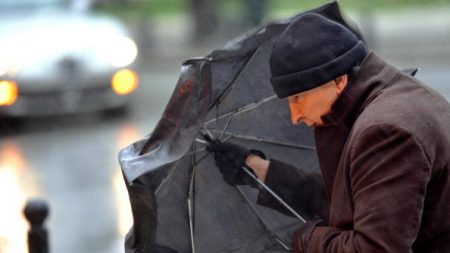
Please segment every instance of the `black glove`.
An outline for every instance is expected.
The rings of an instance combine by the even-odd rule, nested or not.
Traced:
[[[324,222],[320,217],[316,217],[304,224],[299,229],[294,232],[292,244],[293,248],[293,253],[302,253],[307,252],[312,233],[314,229],[318,226],[322,226],[326,224]]]
[[[229,184],[233,186],[240,185],[249,185],[253,187],[257,187],[257,183],[242,169],[249,154],[255,154],[259,156],[264,159],[265,158],[264,154],[260,151],[254,150],[250,150],[242,146],[226,142],[214,142],[208,146],[208,150],[214,153],[215,163],[222,175],[225,181]],[[247,167],[250,171],[254,174],[253,170]]]

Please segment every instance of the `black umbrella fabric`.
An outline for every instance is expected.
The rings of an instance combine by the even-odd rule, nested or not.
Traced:
[[[292,232],[302,224],[298,219],[287,216],[273,210],[257,205],[258,190],[245,186],[233,187],[226,184],[214,164],[213,156],[207,152],[203,133],[211,134],[214,138],[261,150],[268,156],[294,165],[305,170],[317,170],[319,166],[315,153],[312,131],[303,125],[295,126],[290,123],[287,101],[276,98],[270,83],[269,58],[274,40],[295,17],[270,24],[231,42],[222,49],[215,51],[203,58],[188,60],[183,64],[179,81],[157,126],[150,135],[121,151],[119,158],[129,194],[135,224],[126,237],[126,252],[176,252],[181,253],[196,252],[200,253],[223,252],[241,253],[264,252],[289,252]],[[310,11],[318,13],[347,26],[340,13],[337,3],[334,2]]]

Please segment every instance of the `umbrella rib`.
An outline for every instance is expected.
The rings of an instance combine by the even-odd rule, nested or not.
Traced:
[[[192,253],[196,253],[195,249],[194,232],[194,220],[193,216],[194,210],[194,188],[195,168],[196,164],[195,162],[196,158],[194,154],[191,161],[192,170],[191,168],[189,190],[188,201],[187,199],[189,220],[190,233],[191,245]]]
[[[229,125],[231,122],[233,118],[233,116],[230,116],[227,121],[225,125],[220,134],[220,135],[219,139],[222,140],[226,130],[227,130]]]
[[[164,179],[163,178],[161,183],[155,190],[155,195],[157,195],[159,193],[160,189],[164,187],[167,182],[168,182],[175,170],[174,168],[179,162],[179,160],[175,162],[172,167],[168,168],[169,171],[166,177]]]
[[[223,97],[229,92],[232,90],[237,79],[242,75],[243,71],[248,65],[250,63],[259,47],[257,47],[252,53],[252,54],[249,58],[245,63],[245,64],[238,72],[235,76],[221,93],[211,105],[209,108],[210,111],[214,106],[216,106],[221,99]]]
[[[201,140],[203,139],[196,138],[195,141],[196,142],[206,145],[210,144],[205,140]]]
[[[196,164],[196,166],[208,156],[211,154],[208,154],[210,153],[206,154],[196,161],[195,166]]]
[[[241,188],[242,187],[236,186],[236,188],[242,196],[247,203],[248,203],[250,207],[257,217],[258,217],[265,228],[275,239],[282,247],[288,251],[292,250],[275,234],[275,233],[268,228],[267,223],[267,222],[257,209],[252,204],[252,203],[245,194]]]
[[[254,109],[278,97],[276,95],[272,95],[272,96],[262,99],[253,103],[248,104],[238,108],[230,112],[225,113],[209,120],[205,122],[205,125],[218,121],[218,120],[228,116],[233,117],[243,113]]]
[[[254,136],[242,135],[229,132],[225,132],[225,135],[229,136],[227,137],[232,137],[234,138],[247,140],[260,142],[263,143],[273,144],[283,146],[295,148],[299,149],[303,149],[315,151],[316,150],[315,147],[304,145],[296,145],[284,142],[280,142],[272,141],[257,137]],[[211,130],[211,132],[218,132],[221,130]]]
[[[183,158],[190,155],[195,155],[195,154],[208,150],[205,148],[201,148],[197,149],[191,152],[187,153],[180,158]]]

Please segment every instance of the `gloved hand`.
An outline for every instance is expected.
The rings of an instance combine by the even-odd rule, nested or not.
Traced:
[[[304,224],[304,225],[294,232],[292,244],[293,249],[293,253],[303,253],[307,252],[312,233],[314,229],[318,226],[324,225],[325,224],[322,218],[316,217]]]
[[[257,186],[256,182],[242,169],[249,154],[255,154],[259,156],[264,159],[265,157],[261,151],[253,150],[248,149],[239,145],[226,142],[214,142],[207,147],[208,150],[214,153],[215,163],[223,177],[225,181],[229,184],[233,186],[240,185],[244,185],[246,184],[256,188]],[[253,174],[255,172],[250,168],[248,168]]]

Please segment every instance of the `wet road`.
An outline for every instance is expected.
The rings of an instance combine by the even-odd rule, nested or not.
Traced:
[[[113,118],[104,118],[93,115],[73,116],[54,119],[27,121],[23,129],[7,134],[0,132],[0,253],[17,253],[26,252],[26,237],[27,225],[22,215],[22,210],[27,199],[34,197],[42,197],[49,202],[51,210],[46,223],[50,233],[51,252],[79,253],[84,252],[123,252],[123,237],[131,225],[131,219],[128,199],[117,158],[117,154],[119,150],[151,132],[164,108],[178,77],[179,64],[174,64],[141,76],[141,84],[132,105],[129,117]]]

